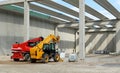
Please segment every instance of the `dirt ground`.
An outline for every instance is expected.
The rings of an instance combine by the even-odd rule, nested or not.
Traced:
[[[78,60],[80,61],[76,62],[68,62],[68,61],[67,57],[64,61],[65,62],[50,62],[46,64],[41,63],[37,63],[23,62],[13,62],[10,58],[9,56],[0,56],[0,73],[120,73],[120,56],[116,56],[104,55],[90,55],[86,56],[86,57],[85,61]]]

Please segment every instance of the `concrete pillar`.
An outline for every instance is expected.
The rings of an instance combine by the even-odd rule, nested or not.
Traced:
[[[120,54],[120,20],[116,25],[116,53]]]
[[[24,30],[25,28],[24,33],[25,31],[24,36],[24,41],[29,40],[29,36],[30,32],[29,30],[30,26],[30,17],[29,13],[30,15],[29,10],[29,2],[26,0],[25,0],[24,5]]]
[[[55,36],[59,36],[58,33],[58,26],[56,26],[54,32]],[[58,43],[56,43],[56,47],[58,50]]]
[[[85,59],[85,4],[84,0],[79,0],[79,21],[80,19],[79,24],[79,50],[80,48],[79,57],[82,61],[83,60]]]
[[[55,34],[54,32],[55,36],[58,36],[58,26],[56,26],[55,29]]]
[[[76,44],[76,51],[77,55],[78,55],[80,51],[79,44],[79,30],[77,30],[75,34],[76,38],[76,42],[75,40]]]
[[[77,44],[77,32],[75,32],[75,45],[74,49],[75,47],[74,51],[76,54]]]

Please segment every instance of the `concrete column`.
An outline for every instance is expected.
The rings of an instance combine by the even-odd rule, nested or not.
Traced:
[[[25,31],[24,36],[24,41],[29,40],[29,36],[30,32],[29,30],[30,26],[30,21],[29,8],[29,2],[26,0],[25,0],[24,5],[24,28],[25,30],[24,33]]]
[[[54,31],[55,33],[54,32],[55,36],[59,36],[58,33],[58,26],[56,26]],[[58,50],[58,43],[56,43],[56,47]]]
[[[79,50],[80,48],[79,57],[82,61],[83,60],[85,59],[85,4],[84,0],[79,0],[79,21],[80,19],[79,24]]]
[[[80,33],[76,32],[76,52],[78,55],[80,51],[79,44],[79,34]]]
[[[75,35],[75,53],[78,53],[78,41],[77,43],[78,35],[76,30]]]
[[[55,36],[58,36],[58,26],[56,26],[55,29],[55,34],[54,32]]]
[[[116,25],[116,38],[115,36],[116,40],[116,53],[120,54],[120,20]]]

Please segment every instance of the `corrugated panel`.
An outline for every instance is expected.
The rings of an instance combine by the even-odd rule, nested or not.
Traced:
[[[44,19],[57,23],[61,23],[65,22],[65,21],[58,19],[55,18],[48,15],[46,15],[39,13],[35,11],[30,10],[30,15],[35,17]],[[6,5],[8,6],[4,6],[0,8],[4,9],[16,12],[20,13],[24,13],[24,9],[16,6],[10,5]]]

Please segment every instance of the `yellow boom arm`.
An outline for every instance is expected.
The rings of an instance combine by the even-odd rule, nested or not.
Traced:
[[[51,34],[48,36],[46,37],[48,38],[46,38],[42,41],[39,43],[34,47],[30,49],[30,53],[31,59],[42,59],[42,56],[44,52],[43,49],[43,45],[45,44],[49,44],[51,42],[59,42],[60,37],[58,35],[57,37]]]

